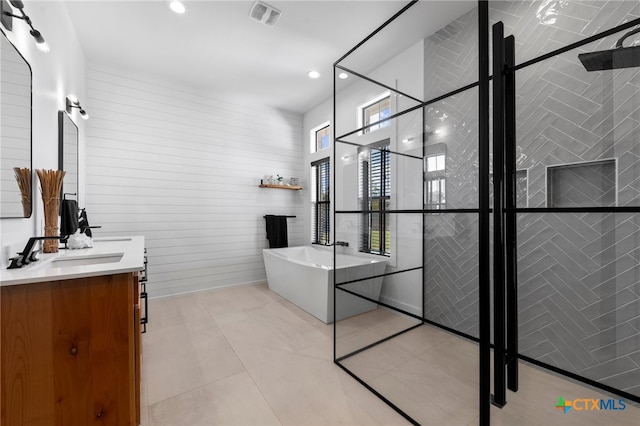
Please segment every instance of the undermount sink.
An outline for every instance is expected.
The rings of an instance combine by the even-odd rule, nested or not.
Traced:
[[[108,254],[99,254],[83,256],[64,256],[56,258],[49,262],[47,266],[56,268],[63,267],[83,266],[119,262],[122,258],[124,253],[110,253]]]

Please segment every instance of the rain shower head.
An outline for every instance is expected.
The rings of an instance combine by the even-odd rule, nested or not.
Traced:
[[[578,57],[587,71],[596,71],[614,69],[636,67],[640,66],[640,46],[634,47],[625,47],[602,51],[579,54]]]
[[[578,57],[587,71],[595,71],[635,67],[640,67],[640,46],[624,47],[622,45],[623,41],[628,37],[639,32],[640,28],[636,28],[622,36],[617,42],[614,49],[579,54]]]

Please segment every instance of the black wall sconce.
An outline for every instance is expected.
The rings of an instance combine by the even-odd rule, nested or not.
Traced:
[[[30,33],[35,39],[37,48],[43,52],[49,52],[50,48],[39,31],[34,28],[31,19],[24,13],[24,4],[22,0],[10,0],[11,6],[12,6],[20,11],[21,15],[14,14],[12,9],[7,1],[8,0],[0,0],[0,19],[3,25],[8,31],[12,31],[13,18],[24,20],[29,26],[31,28]]]
[[[75,95],[71,94],[69,94],[66,98],[66,112],[71,115],[73,107],[74,108],[78,108],[81,117],[85,120],[89,119],[89,116],[87,112],[82,108],[78,99]]]

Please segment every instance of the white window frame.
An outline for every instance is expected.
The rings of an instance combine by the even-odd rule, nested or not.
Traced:
[[[324,158],[311,162],[310,166],[311,180],[310,191],[311,217],[316,219],[311,221],[311,244],[324,245],[329,245],[332,239],[332,207],[331,203],[332,195],[331,186],[332,172],[332,163],[330,157],[324,157]],[[329,223],[328,228],[327,239],[325,243],[320,240],[320,229],[316,228],[319,218],[320,209],[318,204],[327,205]],[[321,174],[319,168],[322,164],[327,164],[328,169],[327,173],[329,181],[328,193],[329,195],[328,200],[324,201],[319,200],[321,184],[319,178]],[[314,175],[314,168],[317,168],[317,175]]]
[[[360,222],[358,233],[358,252],[363,253],[390,258],[393,256],[395,249],[395,235],[397,231],[395,225],[392,214],[388,214],[389,222],[383,220],[384,224],[384,231],[388,230],[390,234],[389,241],[389,251],[387,254],[384,250],[381,252],[372,252],[372,248],[368,246],[368,251],[362,251],[362,244],[363,234],[365,233],[364,224]],[[394,168],[391,154],[389,154],[389,194],[378,197],[380,203],[384,203],[384,199],[388,197],[389,203],[389,209],[393,209],[392,204],[395,193],[394,188]],[[391,140],[389,138],[367,145],[372,147],[369,151],[372,149],[377,149],[381,152],[386,151],[377,148],[384,146],[388,147],[387,151],[391,151]],[[363,182],[359,181],[359,203],[361,203],[365,193],[360,193]],[[367,235],[371,235],[372,229],[369,225],[369,221],[370,217],[367,217]],[[360,169],[362,161],[358,153],[358,166]],[[361,172],[358,172],[358,179],[362,178]]]
[[[369,100],[366,103],[362,104],[357,107],[357,128],[361,128],[364,126],[363,115],[364,110],[369,107],[376,103],[377,103],[386,98],[389,97],[391,102],[391,108],[393,112],[393,106],[394,106],[390,91],[386,91]],[[372,133],[374,132],[364,132],[363,130],[358,133],[361,135],[365,133]],[[381,130],[377,129],[373,131]]]
[[[326,121],[317,126],[312,128],[310,131],[309,139],[310,143],[310,154],[314,154],[326,151],[327,153],[332,146],[332,139],[331,135],[333,134],[333,130],[331,126],[331,121]],[[324,129],[326,127],[330,127],[330,140],[329,147],[323,150],[319,151],[316,150],[317,145],[316,144],[316,133],[320,130]]]

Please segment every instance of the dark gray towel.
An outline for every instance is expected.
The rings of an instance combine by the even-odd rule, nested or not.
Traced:
[[[288,247],[288,237],[286,216],[265,215],[266,223],[266,228],[267,238],[269,241],[269,248],[277,248]]]
[[[79,215],[77,200],[64,199],[62,200],[61,209],[60,234],[62,236],[67,236],[75,234],[78,228],[78,213]]]

